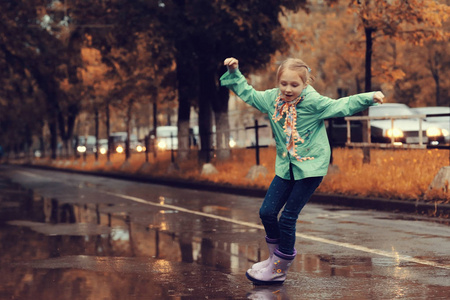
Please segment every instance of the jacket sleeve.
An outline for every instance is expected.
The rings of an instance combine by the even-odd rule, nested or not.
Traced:
[[[345,97],[335,100],[321,95],[314,90],[314,91],[308,94],[307,108],[313,113],[320,119],[324,119],[336,117],[341,117],[350,116],[366,109],[371,106],[375,104],[373,100],[374,92],[364,93],[354,95],[347,97]]]
[[[221,85],[226,87],[233,91],[238,97],[248,104],[254,107],[263,113],[267,113],[269,109],[270,103],[270,96],[267,91],[256,91],[252,86],[248,84],[246,79],[238,69],[233,72],[228,71],[222,75],[220,79]]]

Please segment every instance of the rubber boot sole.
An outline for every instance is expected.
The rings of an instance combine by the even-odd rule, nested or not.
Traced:
[[[284,283],[284,280],[276,281],[277,280],[271,281],[262,281],[254,278],[246,272],[246,277],[255,285],[280,285]]]

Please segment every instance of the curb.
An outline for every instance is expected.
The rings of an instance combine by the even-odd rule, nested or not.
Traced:
[[[450,204],[437,204],[415,201],[386,199],[382,198],[365,197],[349,196],[336,194],[316,193],[311,196],[310,202],[314,203],[365,209],[371,209],[381,211],[416,214],[440,217],[448,219],[450,216]],[[230,184],[219,184],[207,181],[198,181],[173,178],[154,177],[147,175],[133,174],[117,172],[103,171],[87,171],[68,169],[63,169],[47,166],[43,166],[28,164],[21,164],[22,167],[61,171],[63,172],[96,176],[146,183],[163,185],[167,186],[208,191],[260,198],[264,197],[266,193],[266,189],[234,186]]]
[[[339,206],[343,206],[355,208],[370,209],[381,211],[407,213],[431,216],[446,218],[450,218],[450,204],[439,204],[420,202],[416,202],[409,200],[399,200],[379,198],[350,196],[329,194],[319,193],[315,193],[311,199],[312,202],[324,204],[330,204]]]

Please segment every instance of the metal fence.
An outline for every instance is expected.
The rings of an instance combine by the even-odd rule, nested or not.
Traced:
[[[421,114],[406,116],[359,116],[345,117],[347,133],[346,138],[345,146],[350,147],[362,147],[385,148],[408,149],[427,149],[431,148],[446,149],[450,149],[449,143],[445,141],[445,137],[442,135],[438,137],[434,137],[435,139],[426,136],[423,123],[426,118],[440,117],[445,116],[450,116],[447,112],[446,114]],[[395,123],[396,120],[406,120],[417,120],[418,124],[417,137],[408,137],[411,138],[417,138],[412,143],[399,142],[397,137],[392,133],[396,130]],[[391,126],[389,129],[391,130],[390,142],[386,142],[372,141],[373,137],[372,126],[373,122],[379,120],[390,120]],[[368,138],[368,142],[358,142],[352,141],[352,122],[356,121],[361,122],[363,125],[361,129],[365,130]]]
[[[360,147],[383,148],[408,149],[427,149],[431,148],[446,149],[450,149],[450,143],[435,145],[431,143],[426,143],[427,139],[423,125],[423,121],[427,118],[450,116],[450,114],[423,114],[408,116],[390,116],[382,117],[356,116],[332,119],[327,120],[328,125],[327,127],[328,135],[331,147]],[[256,119],[253,126],[233,129],[220,136],[215,132],[211,132],[211,148],[204,151],[210,151],[212,158],[217,151],[228,150],[235,148],[245,148],[255,152],[255,162],[258,166],[260,163],[259,153],[261,148],[275,145],[271,130],[267,124],[260,125]],[[392,131],[395,127],[395,122],[403,119],[416,119],[418,123],[419,127],[417,138],[417,143],[398,143],[393,136],[389,142],[373,141],[372,123],[381,120],[390,120]],[[141,143],[145,150],[137,153],[136,149],[130,149],[132,154],[145,154],[147,162],[150,155],[156,157],[162,150],[158,148],[157,141],[157,137],[148,135]],[[190,131],[189,136],[189,146],[185,151],[193,152],[200,151],[200,136]],[[85,160],[88,153],[80,153],[75,149],[70,149],[70,153],[65,152],[60,149],[57,154],[61,158],[65,158],[74,157],[76,160],[81,158]],[[14,158],[27,157],[29,158],[34,156],[33,151],[8,155],[8,157]],[[171,158],[173,162],[181,150],[173,147],[165,151],[171,151]],[[225,139],[229,136],[231,145],[227,145],[221,149],[217,145],[223,145],[228,141],[222,140],[222,143],[217,143],[218,138]],[[368,138],[367,142],[362,141],[362,130],[366,130]],[[178,140],[178,136],[173,135],[169,138],[173,140]],[[51,153],[48,148],[45,152],[47,156]],[[109,149],[110,155],[114,149]],[[177,144],[172,141],[172,145]],[[98,152],[96,157],[100,156]]]

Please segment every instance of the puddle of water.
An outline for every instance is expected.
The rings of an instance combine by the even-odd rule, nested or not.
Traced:
[[[45,258],[45,253],[50,257],[57,257],[76,254],[83,255],[108,256],[149,257],[155,259],[163,259],[171,261],[195,263],[217,267],[230,272],[234,270],[241,271],[247,268],[248,261],[238,249],[237,243],[219,242],[213,242],[210,237],[200,235],[217,232],[215,221],[210,224],[211,219],[202,220],[199,224],[178,229],[182,233],[177,233],[172,230],[178,227],[172,218],[178,218],[178,211],[172,210],[163,210],[146,213],[147,208],[134,204],[129,206],[108,204],[74,204],[61,202],[56,199],[43,198],[28,191],[15,192],[25,195],[24,199],[16,201],[2,201],[0,211],[14,209],[16,212],[7,218],[2,218],[5,230],[20,232],[15,238],[26,240],[31,243],[37,243],[36,247],[44,249],[40,255],[26,259]],[[133,222],[134,219],[138,220],[145,217],[146,224]],[[249,252],[258,253],[257,248]],[[205,221],[208,225],[206,231],[204,227]],[[258,258],[253,255],[253,261]],[[214,253],[219,251],[220,255]],[[13,231],[11,227],[16,227]]]

